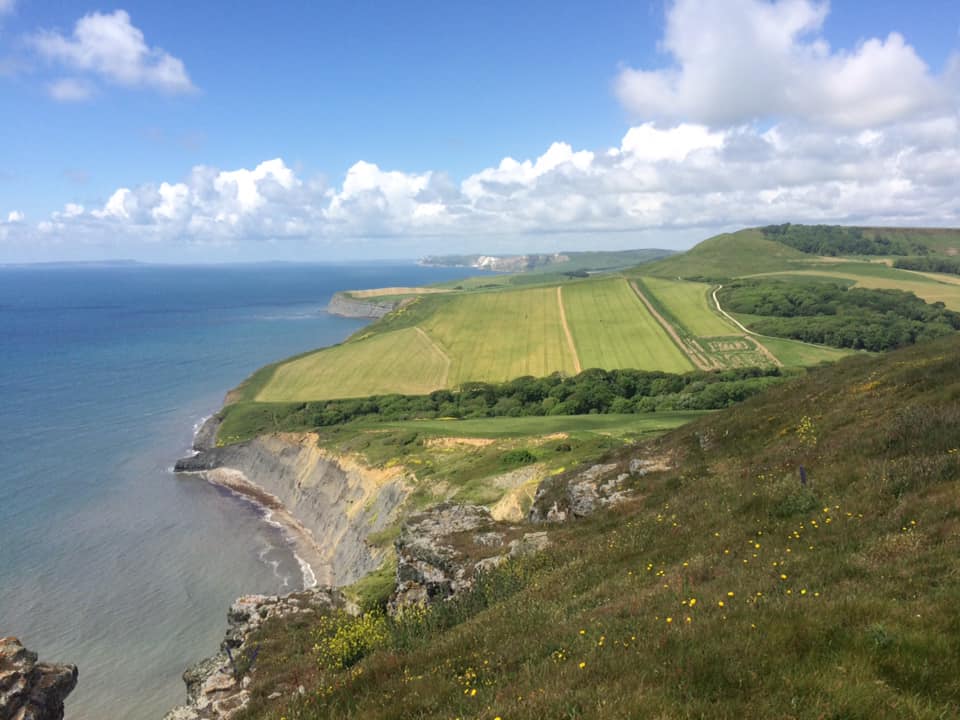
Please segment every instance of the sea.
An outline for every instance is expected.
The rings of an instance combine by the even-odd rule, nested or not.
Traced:
[[[0,268],[0,636],[15,635],[47,661],[74,663],[79,667],[79,685],[66,702],[66,720],[157,720],[186,697],[181,675],[188,665],[215,652],[226,628],[226,609],[242,593],[287,593],[302,587],[302,573],[285,537],[255,506],[195,477],[177,477],[171,470],[176,458],[188,454],[195,428],[221,406],[224,394],[260,366],[303,351],[340,342],[366,322],[329,315],[324,309],[336,290],[428,284],[464,276],[465,270],[421,267],[411,262],[354,264],[197,266],[191,267],[130,265]]]

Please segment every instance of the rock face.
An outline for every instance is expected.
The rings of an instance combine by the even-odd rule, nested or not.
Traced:
[[[327,307],[327,312],[334,315],[351,318],[362,318],[379,319],[395,309],[399,306],[399,302],[389,301],[359,300],[348,296],[343,293],[335,293]]]
[[[477,574],[497,567],[509,558],[542,550],[548,545],[547,532],[524,533],[522,527],[495,523],[487,507],[444,503],[409,518],[395,544],[397,556],[396,588],[389,604],[389,611],[396,612],[404,607],[448,599],[472,587]]]
[[[296,552],[310,567],[317,584],[341,586],[354,582],[381,565],[384,559],[384,551],[367,544],[367,537],[393,523],[397,511],[412,489],[406,471],[395,468],[383,470],[368,467],[351,458],[331,455],[317,446],[317,435],[306,433],[261,436],[248,442],[218,448],[207,447],[194,456],[177,461],[177,472],[198,472],[209,481],[229,488],[268,508],[294,539]]]
[[[10,637],[0,638],[0,720],[60,720],[64,714],[64,700],[76,686],[79,670],[73,665],[39,663],[37,654],[25,649],[17,638]]]
[[[652,472],[668,470],[671,466],[671,460],[665,457],[639,456],[628,460],[605,464],[596,464],[568,475],[548,478],[540,484],[529,513],[529,520],[534,523],[560,522],[588,516],[602,508],[612,506],[624,501],[631,494],[625,484],[628,479],[641,477]]]
[[[250,682],[249,673],[256,668],[257,649],[251,639],[253,632],[269,619],[300,614],[323,614],[337,608],[346,608],[345,600],[338,591],[328,588],[315,588],[285,596],[250,595],[239,598],[228,611],[228,629],[218,654],[195,664],[184,673],[183,678],[187,688],[187,703],[168,712],[163,720],[229,720],[246,707],[250,699],[248,688]]]

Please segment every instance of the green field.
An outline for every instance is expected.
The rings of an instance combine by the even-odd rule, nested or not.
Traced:
[[[447,384],[452,387],[468,381],[504,381],[526,375],[543,376],[556,371],[572,374],[576,368],[562,327],[556,287],[548,287],[490,293],[454,295],[419,325],[452,360]]]
[[[692,371],[694,367],[633,292],[627,281],[620,277],[602,280],[568,285],[563,287],[563,298],[567,318],[583,369],[597,367],[606,369],[627,368],[679,372]]]
[[[428,337],[415,328],[405,328],[334,346],[279,365],[270,379],[255,397],[258,402],[272,402],[356,397],[390,392],[420,394],[446,386],[450,361]]]
[[[616,414],[568,416],[506,417],[459,420],[420,420],[375,423],[374,428],[413,430],[422,434],[443,437],[468,437],[491,438],[530,436],[541,436],[554,433],[595,433],[621,437],[627,435],[659,432],[679,427],[707,413],[700,411],[686,411],[620,415]]]
[[[764,336],[759,338],[765,347],[777,357],[785,367],[808,367],[824,362],[832,362],[854,353],[854,351],[815,345],[789,339]]]
[[[643,283],[661,304],[667,307],[674,318],[687,330],[694,335],[701,337],[726,336],[739,331],[736,327],[713,310],[709,295],[712,286],[700,283],[645,277]]]

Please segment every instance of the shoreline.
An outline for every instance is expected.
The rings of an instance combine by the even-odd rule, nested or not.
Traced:
[[[280,530],[300,569],[302,589],[309,589],[322,585],[330,585],[332,576],[328,563],[322,560],[323,551],[317,543],[311,531],[296,518],[278,497],[250,480],[242,471],[224,467],[201,470],[190,470],[178,469],[175,465],[173,475],[197,475],[212,485],[228,490],[234,496],[252,505],[257,509],[265,523]],[[204,417],[194,424],[194,434],[190,454],[182,459],[194,459],[216,447],[216,437],[220,422],[217,411]]]

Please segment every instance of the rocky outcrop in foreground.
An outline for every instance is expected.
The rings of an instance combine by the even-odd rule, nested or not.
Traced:
[[[547,532],[525,532],[522,526],[501,524],[494,521],[489,510],[484,506],[444,503],[410,518],[404,525],[400,537],[395,544],[397,556],[396,588],[388,606],[391,613],[407,606],[423,604],[450,598],[472,587],[477,574],[498,566],[510,558],[544,549],[548,543]]]
[[[668,457],[641,456],[606,464],[596,464],[573,473],[549,478],[543,481],[538,488],[528,518],[532,523],[561,522],[586,517],[601,509],[619,504],[632,494],[627,485],[627,480],[639,478],[651,473],[669,470],[673,461]]]
[[[315,588],[283,596],[248,595],[239,598],[228,611],[228,628],[218,654],[197,663],[182,675],[187,688],[187,703],[168,712],[163,720],[229,720],[246,707],[250,699],[248,688],[250,683],[249,673],[256,668],[257,649],[250,641],[252,634],[267,620],[298,615],[322,615],[339,608],[349,609],[343,597],[338,591],[328,588]]]
[[[11,637],[0,638],[0,720],[61,720],[64,714],[64,700],[76,686],[78,675],[77,667],[73,665],[39,663],[37,654],[24,648],[18,639]]]

